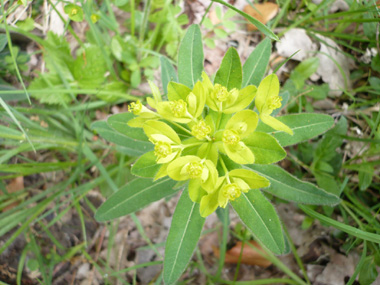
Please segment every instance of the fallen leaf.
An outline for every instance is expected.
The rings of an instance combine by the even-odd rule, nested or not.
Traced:
[[[210,11],[208,16],[210,19],[213,25],[216,25],[220,23],[221,21],[218,17],[216,12],[215,9]]]
[[[11,180],[11,181],[6,187],[7,192],[11,194],[22,190],[24,189],[24,181],[23,176],[19,176]],[[3,212],[5,212],[13,208],[18,205],[18,202],[14,202],[3,209]],[[2,193],[1,191],[0,193]]]
[[[269,2],[265,2],[267,3],[257,4],[253,4],[254,8],[250,5],[246,5],[243,10],[246,13],[260,21],[261,23],[265,24],[269,21],[275,17],[279,10],[279,6],[277,4]],[[247,26],[248,31],[253,31],[257,30],[257,27],[250,23]]]
[[[260,245],[255,241],[250,241],[244,244],[240,241],[238,241],[235,246],[226,252],[225,261],[227,263],[238,263],[241,252],[243,245],[243,251],[241,259],[241,264],[255,265],[266,268],[272,264],[268,259],[262,256],[266,254],[262,249]],[[213,249],[216,256],[219,257],[220,253],[218,248],[214,247]],[[248,243],[249,243],[254,246],[257,250],[252,248]]]

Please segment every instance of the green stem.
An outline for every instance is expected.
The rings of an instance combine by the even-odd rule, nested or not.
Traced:
[[[234,277],[234,279],[232,280],[236,281],[237,279],[240,267],[243,254],[244,246],[246,241],[245,238],[242,242],[241,248],[239,256],[238,261],[235,272]]]
[[[187,129],[179,124],[175,122],[171,122],[172,124],[179,128],[187,133],[192,136],[192,133]]]
[[[135,34],[135,13],[134,0],[130,0],[130,5],[131,15],[130,19],[131,23],[131,35],[134,36]]]
[[[221,275],[223,267],[225,262],[225,258],[227,247],[227,243],[229,227],[229,210],[228,206],[225,208],[220,208],[220,212],[223,213],[223,221],[222,219],[223,224],[222,239],[220,246],[220,252],[218,270],[216,274],[216,276],[218,279]]]
[[[9,50],[11,57],[17,76],[17,77],[19,80],[25,93],[29,103],[31,106],[31,102],[29,93],[28,93],[17,64],[17,61],[13,50],[13,46],[9,31],[7,22],[6,17],[7,16],[4,7],[4,0],[1,0],[1,8],[4,21],[4,26],[6,34],[7,42],[8,42]]]
[[[228,181],[229,181],[228,172],[228,170],[222,158],[223,157],[219,157],[219,160],[223,169],[225,173],[225,175]]]
[[[279,259],[270,251],[263,246],[261,246],[261,249],[257,248],[257,247],[250,243],[247,243],[249,246],[261,255],[272,262],[276,267],[285,273],[291,278],[298,284],[307,285],[303,280],[294,273]],[[262,250],[266,252],[264,254]]]
[[[213,4],[213,2],[211,2],[205,11],[205,12],[199,24],[201,26],[204,20],[207,15]]]
[[[293,242],[292,241],[287,229],[284,224],[282,226],[285,234],[289,242],[290,247],[292,251],[297,263],[300,268],[307,283],[308,284],[310,285],[311,283],[308,277],[307,272],[303,264],[301,259],[298,254],[295,246]]]
[[[219,127],[223,113],[221,112],[219,112],[218,115],[215,129],[218,130],[219,128]]]
[[[205,142],[198,142],[196,143],[184,145],[181,145],[176,148],[180,148],[184,149],[190,147],[197,146],[202,144]],[[176,147],[177,146],[173,146],[171,147],[175,149]]]

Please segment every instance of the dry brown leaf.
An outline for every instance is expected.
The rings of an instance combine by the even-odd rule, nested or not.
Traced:
[[[261,247],[257,242],[253,241],[249,241],[249,243],[259,250],[253,249],[248,243],[244,243],[243,251],[241,259],[241,264],[255,265],[266,268],[272,264],[269,260],[265,258],[262,254],[266,255],[265,254]],[[227,263],[233,263],[235,264],[239,262],[239,259],[242,248],[242,242],[238,241],[235,246],[226,252],[225,261]],[[213,248],[215,256],[219,257],[219,248]]]
[[[253,4],[254,8],[250,5],[246,5],[243,10],[246,13],[260,21],[261,23],[265,24],[269,21],[275,17],[279,10],[279,6],[277,4],[269,2],[265,2],[267,3],[257,4]],[[250,24],[247,24],[247,28],[249,31],[253,31],[257,30],[257,27],[252,24],[248,23]]]
[[[218,17],[215,10],[211,10],[209,13],[208,17],[209,17],[213,25],[216,25],[220,23],[221,21]]]
[[[7,192],[10,193],[14,193],[20,191],[24,189],[24,181],[23,176],[19,176],[11,180],[11,181],[6,187]],[[3,209],[3,213],[4,212],[13,208],[18,205],[18,202],[14,202]]]

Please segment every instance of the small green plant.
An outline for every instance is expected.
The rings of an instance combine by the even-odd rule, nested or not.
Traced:
[[[207,46],[214,49],[216,45],[212,35],[215,35],[216,38],[222,39],[226,39],[230,33],[236,32],[236,28],[237,26],[235,22],[230,19],[237,14],[236,12],[230,9],[229,9],[223,14],[222,10],[220,6],[215,6],[215,12],[217,19],[215,24],[210,18],[204,18],[203,24],[209,31],[207,32],[206,37],[204,41]]]
[[[274,164],[286,157],[284,146],[295,144],[323,133],[334,124],[330,116],[319,114],[298,114],[273,118],[272,112],[282,106],[278,78],[273,73],[262,80],[270,56],[262,56],[270,46],[270,40],[266,39],[257,47],[242,68],[239,56],[233,47],[228,50],[213,81],[203,72],[203,49],[200,28],[193,24],[188,30],[180,46],[178,62],[178,75],[167,60],[162,60],[162,81],[168,100],[164,100],[157,86],[150,81],[153,97],[148,97],[147,102],[155,111],[146,107],[139,101],[130,104],[130,112],[110,116],[106,122],[95,122],[93,126],[102,136],[129,149],[131,155],[141,155],[131,169],[132,174],[141,177],[133,180],[110,197],[98,210],[95,216],[98,221],[107,221],[136,211],[150,203],[184,189],[174,214],[166,246],[164,265],[164,281],[171,285],[180,277],[191,257],[201,233],[205,218],[215,211],[227,211],[230,204],[260,244],[277,254],[282,254],[288,251],[287,241],[283,234],[280,219],[264,193],[274,195],[283,199],[300,203],[319,205],[334,205],[340,202],[339,198],[309,183],[302,182]],[[249,109],[253,101],[257,111]],[[252,82],[260,82],[257,88]]]

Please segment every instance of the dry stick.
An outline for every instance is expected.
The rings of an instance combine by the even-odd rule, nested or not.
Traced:
[[[100,253],[101,246],[102,246],[107,229],[105,226],[102,231],[100,236],[98,245],[96,249],[96,253],[95,257],[94,262],[97,263]],[[92,284],[92,281],[94,277],[95,273],[95,266],[93,266],[89,280],[89,284]]]

